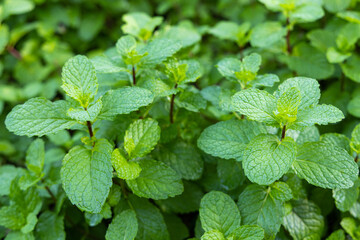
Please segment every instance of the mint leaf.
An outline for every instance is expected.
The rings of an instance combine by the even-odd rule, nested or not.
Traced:
[[[306,200],[293,201],[291,212],[287,214],[284,218],[284,222],[283,224],[285,228],[295,240],[310,239],[320,239],[324,228],[324,219],[319,208],[313,203]]]
[[[33,98],[21,105],[14,107],[10,113],[6,116],[5,124],[9,131],[13,132],[18,135],[35,136],[42,136],[48,134],[57,132],[64,129],[68,129],[75,125],[76,121],[72,120],[66,113],[69,107],[68,103],[64,101],[60,101],[52,102],[43,98]]]
[[[27,151],[26,158],[26,164],[28,169],[37,175],[40,175],[42,171],[44,166],[45,156],[45,144],[43,140],[41,139],[35,139],[30,145]]]
[[[238,209],[235,203],[231,198],[231,197],[224,193],[216,191],[211,191],[213,192],[208,193],[202,198],[199,211],[202,228],[206,231],[217,230],[227,236],[235,229],[240,226],[241,217]]]
[[[297,108],[302,109],[304,109],[314,105],[318,104],[320,97],[320,85],[315,79],[303,77],[295,77],[293,78],[289,78],[279,85],[278,90],[275,94],[275,96],[279,97],[291,88],[296,87],[300,92],[301,97],[301,101],[299,107]]]
[[[153,97],[151,92],[149,90],[137,87],[126,87],[114,90],[109,90],[102,98],[103,106],[100,113],[98,117],[100,119],[104,119],[113,120],[117,115],[122,114],[127,114],[137,110],[141,107],[145,106],[149,104],[153,101]]]
[[[292,166],[297,175],[305,179],[310,183],[316,186],[333,189],[336,188],[348,188],[352,186],[358,175],[358,166],[350,155],[343,149],[320,142],[314,142],[310,143],[306,143],[298,147],[297,157]]]
[[[335,123],[341,121],[344,117],[342,111],[335,107],[330,105],[320,104],[322,105],[316,105],[316,106],[305,109],[298,114],[296,122],[294,123],[294,127],[302,128],[303,127],[314,125],[314,124],[325,125],[329,123]]]
[[[296,156],[296,145],[293,139],[289,137],[286,137],[280,141],[280,140],[277,136],[268,134],[261,134],[252,139],[245,149],[243,159],[243,167],[246,175],[250,181],[263,185],[269,185],[283,176],[290,168]]]
[[[351,136],[351,140],[350,145],[352,150],[356,152],[358,154],[360,151],[360,124],[356,125],[356,126],[352,132]]]
[[[267,132],[265,126],[256,122],[252,121],[244,120],[241,121],[237,120],[229,120],[227,121],[219,122],[205,129],[201,134],[197,142],[199,148],[205,152],[214,156],[219,157],[226,159],[231,159],[233,158],[238,160],[242,159],[244,149],[251,139],[260,134]]]
[[[86,110],[82,108],[70,108],[67,112],[68,116],[69,116],[73,119],[78,121],[83,122],[87,121],[94,122],[99,114],[102,108],[102,103],[101,99],[100,99],[95,102],[90,104],[88,108]]]
[[[268,187],[256,185],[255,184],[247,186],[242,192],[239,197],[238,205],[242,218],[242,224],[249,225],[257,225],[263,228],[265,232],[265,239],[274,238],[276,233],[278,232],[283,221],[283,217],[285,216],[285,211],[284,202],[290,200],[292,197],[291,190],[288,185],[282,182],[277,182],[272,185]]]
[[[202,235],[201,240],[226,240],[223,233],[220,231],[215,229],[213,230],[212,230],[205,232],[203,236]]]
[[[268,92],[256,89],[245,89],[235,94],[232,98],[232,105],[235,111],[247,116],[249,119],[270,124],[276,123],[275,118],[273,112],[276,108],[276,101],[275,97],[268,93]]]
[[[264,239],[264,230],[260,227],[256,225],[243,225],[234,230],[229,236],[230,240],[231,238],[234,240],[260,240]]]
[[[36,228],[36,235],[37,239],[44,240],[52,239],[65,240],[66,234],[64,230],[64,216],[58,216],[54,213],[49,211],[45,211],[40,215]]]
[[[100,139],[95,142],[94,146],[91,150],[81,146],[77,146],[71,149],[68,154],[64,157],[61,172],[61,178],[64,190],[72,203],[82,210],[92,213],[99,213],[109,193],[112,182],[112,178],[111,155],[113,147],[106,139]]]
[[[0,168],[0,186],[1,186],[0,190],[0,194],[1,196],[5,195],[9,195],[10,191],[11,182],[18,176],[23,175],[23,173],[26,171],[22,168],[17,168],[12,165],[2,165]]]
[[[278,112],[276,116],[278,119],[279,117],[282,123],[283,121],[285,125],[288,123],[294,122],[296,119],[297,112],[301,102],[301,95],[300,90],[296,87],[291,87],[293,88],[289,88],[284,92],[282,94],[278,99],[277,102],[277,110]]]
[[[150,119],[140,119],[132,123],[128,128],[125,134],[124,141],[124,146],[128,154],[130,159],[136,158],[138,157],[142,157],[151,152],[159,140],[160,138],[160,128],[156,120]]]
[[[67,95],[78,101],[84,108],[87,108],[89,104],[94,98],[97,92],[98,88],[98,83],[94,67],[89,59],[85,56],[77,55],[67,61],[63,68],[62,75],[62,79],[63,83],[62,87]]]
[[[116,240],[120,239],[125,240],[132,240],[136,237],[138,229],[138,223],[136,218],[136,214],[134,210],[125,210],[119,214],[113,219],[106,232],[105,239],[108,240]]]
[[[255,47],[264,48],[269,48],[275,44],[284,43],[284,37],[286,34],[286,29],[282,26],[280,22],[267,22],[259,24],[253,28],[250,36],[250,40],[251,46]]]
[[[143,240],[153,239],[162,240],[169,240],[169,234],[163,217],[159,209],[152,204],[146,199],[137,197],[133,195],[129,195],[129,200],[135,211],[138,224],[138,227],[136,239]]]
[[[134,12],[132,13],[124,14],[122,18],[122,19],[125,23],[122,27],[122,31],[127,34],[130,34],[139,38],[145,41],[149,39],[151,37],[152,33],[156,27],[162,23],[163,19],[162,17],[151,17],[144,13],[138,12]]]
[[[357,201],[359,194],[359,189],[360,181],[356,180],[353,186],[347,189],[334,189],[333,192],[333,197],[335,201],[336,207],[343,212],[349,211],[351,208]]]
[[[165,199],[169,197],[173,197],[182,193],[183,191],[183,186],[180,178],[176,172],[172,169],[163,163],[153,160],[148,159],[144,159],[139,161],[140,168],[142,169],[139,176],[135,179],[129,180],[125,180],[133,193],[140,197],[151,198],[157,200],[161,199]]]
[[[221,75],[230,80],[236,81],[237,79],[235,75],[235,72],[240,72],[241,68],[240,69],[241,63],[241,61],[237,59],[233,58],[225,58],[218,62],[216,66]]]
[[[138,177],[141,171],[141,169],[138,163],[134,162],[128,162],[124,156],[120,153],[119,149],[115,149],[112,154],[111,159],[112,164],[116,172],[118,177],[122,179],[134,179]]]

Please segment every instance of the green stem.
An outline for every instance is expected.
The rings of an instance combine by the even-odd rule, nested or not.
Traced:
[[[133,84],[135,87],[136,83],[136,76],[135,67],[136,66],[132,65],[132,72]]]
[[[290,43],[290,21],[288,16],[286,19],[286,25],[287,29],[286,40],[287,52],[290,56],[292,52],[292,47]]]
[[[169,112],[170,116],[169,116],[170,118],[170,123],[173,124],[174,122],[173,116],[174,106],[174,101],[176,94],[174,94],[171,96],[170,105],[170,114]],[[179,84],[175,84],[174,89],[177,89],[178,85]]]

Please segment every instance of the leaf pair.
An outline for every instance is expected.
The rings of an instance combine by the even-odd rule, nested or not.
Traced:
[[[265,123],[269,125],[282,127],[286,125],[287,128],[294,129],[299,129],[316,124],[324,125],[330,123],[334,123],[339,121],[344,118],[343,113],[335,107],[330,105],[318,105],[320,94],[319,85],[315,79],[300,77],[295,77],[287,80],[281,84],[276,92],[272,95],[265,91],[254,89],[246,89],[235,94],[232,98],[232,104],[234,109],[240,113],[247,116],[250,119]]]

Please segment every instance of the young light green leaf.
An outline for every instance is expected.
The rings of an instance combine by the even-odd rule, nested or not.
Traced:
[[[151,198],[157,200],[161,199],[165,199],[169,197],[173,197],[182,193],[183,191],[183,185],[179,176],[176,172],[165,164],[154,160],[144,159],[139,161],[140,168],[142,169],[138,178],[126,181],[133,193],[140,197]]]
[[[280,96],[277,101],[277,112],[276,117],[285,125],[286,125],[295,121],[298,110],[299,105],[300,107],[301,99],[301,95],[300,90],[296,87],[291,87],[293,88],[289,88],[284,92]]]
[[[9,195],[10,191],[11,182],[18,176],[23,175],[26,170],[22,168],[17,168],[12,165],[2,165],[0,168],[0,186],[2,186],[0,189],[0,196],[7,195]]]
[[[241,70],[240,66],[242,65],[241,61],[235,58],[225,58],[218,62],[216,66],[221,75],[230,80],[232,80],[236,81],[237,79],[235,75],[235,72],[240,72]]]
[[[241,218],[239,211],[235,203],[231,198],[231,197],[224,193],[216,191],[211,191],[213,192],[208,193],[202,198],[199,211],[202,228],[206,231],[217,230],[227,236],[235,229],[240,226]]]
[[[243,120],[242,121],[236,120],[229,120],[227,121],[219,122],[205,129],[201,134],[199,138],[197,143],[199,148],[205,152],[214,156],[219,157],[226,159],[237,159],[238,161],[242,160],[243,152],[246,146],[250,141],[254,137],[262,133],[267,133],[265,126],[259,123],[253,121]]]
[[[156,27],[157,26],[161,24],[163,20],[163,17],[151,17],[146,14],[147,13],[138,12],[134,12],[132,13],[124,14],[122,18],[122,19],[125,23],[122,27],[122,31],[127,34],[130,34],[139,38],[144,41],[146,41],[151,37],[152,33]]]
[[[81,146],[77,146],[71,149],[68,154],[64,158],[61,170],[61,178],[64,190],[72,203],[82,210],[92,213],[99,213],[109,193],[112,182],[112,176],[111,155],[113,147],[106,139],[100,139],[95,142],[94,146],[91,150]]]
[[[249,119],[270,124],[276,123],[275,117],[273,113],[276,109],[276,100],[274,96],[265,91],[256,89],[245,89],[235,94],[232,98],[232,105],[235,111],[247,116]]]
[[[117,52],[121,54],[119,55],[125,56],[129,55],[129,53],[136,49],[136,45],[137,45],[135,38],[129,35],[127,35],[122,37],[117,41],[116,46]]]
[[[100,99],[95,102],[90,104],[88,108],[86,110],[82,108],[70,108],[67,112],[68,116],[75,120],[82,122],[88,121],[93,122],[95,121],[98,115],[99,115],[102,108],[102,103],[101,99]]]
[[[216,229],[215,229],[208,231],[204,233],[204,234],[201,238],[201,240],[226,240],[224,234],[220,231]]]
[[[340,230],[337,230],[330,235],[330,236],[325,239],[327,240],[345,240],[345,234],[343,230],[342,229],[338,229]]]
[[[257,225],[263,228],[265,233],[265,239],[269,239],[274,238],[276,233],[278,232],[283,221],[283,217],[285,216],[285,211],[284,202],[290,200],[292,197],[291,190],[288,185],[282,182],[277,182],[272,185],[268,187],[256,185],[255,184],[247,186],[242,192],[239,197],[238,205],[242,218],[242,224],[249,225]]]
[[[297,175],[305,179],[310,183],[316,186],[333,189],[338,188],[348,188],[352,186],[357,178],[359,170],[357,165],[351,156],[343,149],[320,142],[313,142],[309,143],[306,143],[297,148],[297,157],[292,166]]]
[[[236,240],[260,240],[264,239],[265,235],[264,234],[264,230],[260,227],[256,225],[243,225],[234,230],[229,236],[229,239]]]
[[[306,200],[301,200],[293,202],[293,203],[291,212],[287,214],[284,218],[284,222],[283,224],[285,228],[295,240],[312,239],[321,239],[322,233],[324,226],[324,219],[319,208],[313,203]]]
[[[117,115],[122,114],[127,114],[149,104],[153,101],[153,97],[152,93],[148,90],[143,88],[135,87],[124,87],[119,89],[113,90],[109,90],[102,98],[103,108],[102,106],[101,112],[97,118],[102,119],[113,120]]]
[[[119,214],[113,219],[106,232],[105,239],[108,240],[132,240],[136,237],[138,229],[138,222],[136,216],[136,214],[134,210],[125,210]]]
[[[62,87],[66,93],[68,95],[79,102],[84,108],[87,108],[89,104],[94,98],[97,93],[98,87],[98,83],[94,67],[91,62],[87,57],[81,55],[77,55],[67,61],[63,68],[62,75],[62,79],[63,83]]]
[[[187,109],[189,111],[195,112],[199,112],[200,109],[205,109],[207,105],[207,103],[205,99],[203,98],[199,92],[200,91],[193,90],[195,91],[185,91],[180,94],[179,97],[175,98],[175,102],[178,107]]]
[[[50,102],[44,98],[32,98],[23,104],[15,107],[12,110],[6,117],[5,124],[9,131],[13,132],[18,135],[35,136],[42,136],[48,134],[57,132],[64,129],[68,129],[77,123],[77,122],[68,117],[66,113],[70,105],[67,102],[63,101]]]
[[[44,166],[45,156],[45,144],[43,140],[41,139],[35,139],[30,145],[27,151],[26,156],[26,164],[28,169],[33,172],[38,176],[40,175],[42,171]]]
[[[253,73],[257,73],[259,71],[261,63],[261,57],[260,55],[256,53],[253,53],[249,55],[243,58],[245,59],[242,60],[243,64],[243,67],[244,69]]]
[[[112,164],[116,172],[118,177],[122,179],[134,179],[138,177],[141,171],[141,169],[138,163],[134,162],[128,162],[124,156],[120,153],[119,149],[115,149],[112,154],[111,159]]]
[[[350,145],[352,150],[356,152],[358,154],[360,151],[360,124],[356,125],[356,126],[352,132]]]
[[[150,119],[139,119],[131,124],[125,133],[124,142],[124,146],[128,154],[130,159],[144,156],[152,151],[160,138],[160,128],[156,120]]]
[[[314,105],[318,104],[320,97],[320,85],[315,79],[302,77],[295,77],[293,78],[289,78],[279,85],[278,90],[275,94],[275,96],[279,97],[286,92],[290,88],[296,87],[300,91],[301,97],[301,102],[299,106],[299,109],[304,109]]]
[[[245,174],[249,179],[251,181],[261,185],[269,185],[283,176],[290,168],[296,156],[296,145],[293,139],[289,137],[286,137],[280,141],[280,140],[276,135],[266,134],[261,134],[252,139],[244,151],[243,162],[243,166]]]
[[[340,12],[344,10],[350,5],[351,1],[352,0],[327,0],[325,1],[324,2],[324,6],[326,10],[332,13],[335,13]]]

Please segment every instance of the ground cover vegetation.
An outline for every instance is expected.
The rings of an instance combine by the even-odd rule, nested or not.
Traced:
[[[360,203],[359,199],[360,109],[360,5],[357,0],[222,0],[211,1],[191,0],[178,1],[168,0],[129,1],[92,0],[3,0],[0,6],[0,237],[9,240],[59,240],[63,239],[150,240],[259,240],[263,239],[330,240],[360,239]]]

